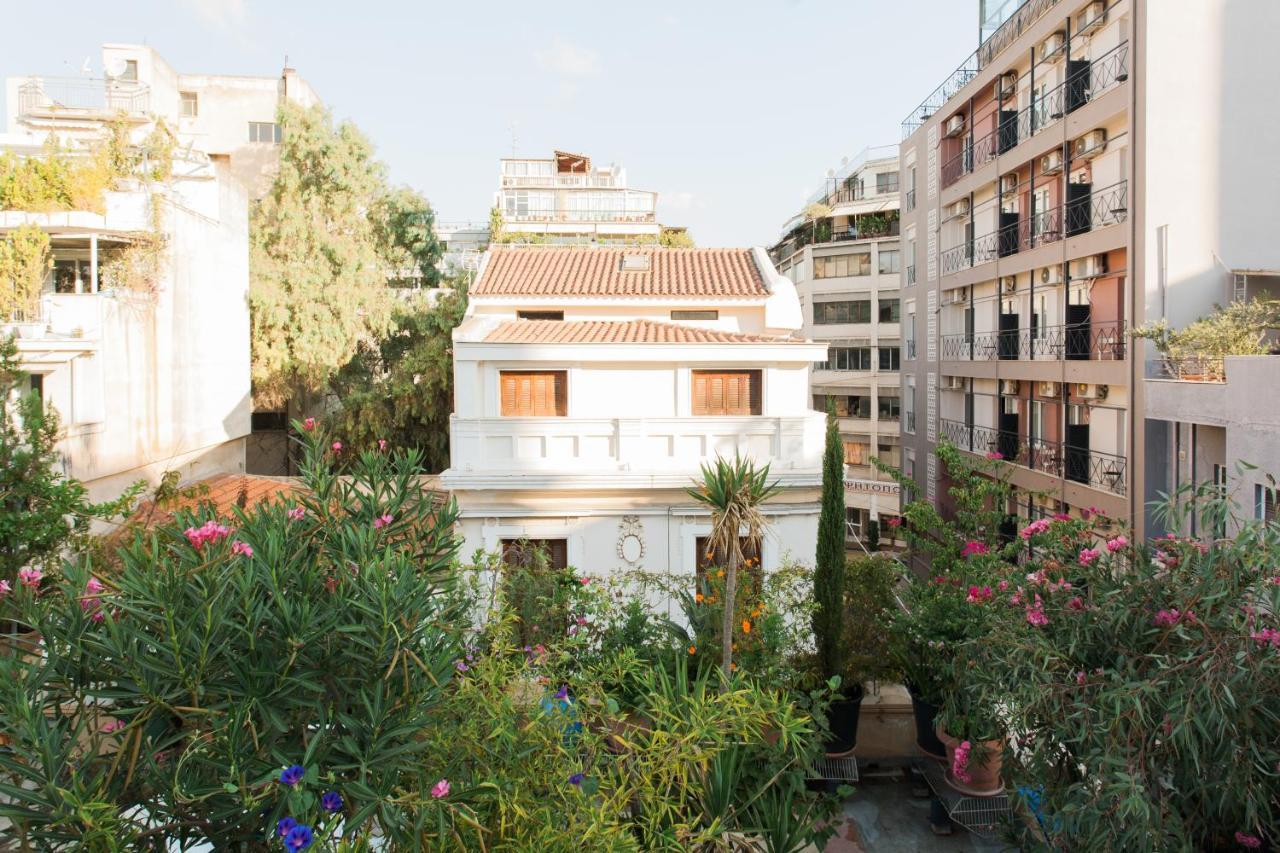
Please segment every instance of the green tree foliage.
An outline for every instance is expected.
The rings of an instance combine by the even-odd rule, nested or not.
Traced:
[[[44,231],[34,225],[24,225],[0,238],[0,321],[34,311],[38,304],[41,287],[52,262],[49,237]]]
[[[389,335],[361,344],[355,357],[336,375],[331,385],[342,406],[336,415],[341,434],[357,445],[368,446],[383,438],[397,447],[413,447],[423,452],[425,469],[436,473],[448,466],[449,454],[449,418],[453,403],[452,329],[462,320],[467,304],[465,282],[460,280],[455,288],[442,291],[433,304],[424,298],[416,298],[396,306]]]
[[[306,109],[287,101],[278,112],[282,130],[279,171],[269,194],[253,210],[250,233],[252,380],[257,404],[278,407],[293,399],[302,406],[325,390],[333,375],[367,343],[389,330],[392,306],[386,285],[385,268],[368,212],[376,206],[385,188],[384,167],[374,159],[370,142],[349,122],[335,126],[328,112],[319,106]]]
[[[381,196],[370,212],[374,227],[373,236],[387,266],[388,278],[395,280],[407,277],[408,283],[423,287],[434,287],[439,284],[440,274],[437,266],[441,259],[442,249],[435,233],[435,217],[431,206],[423,195],[408,187],[396,187]]]
[[[659,235],[658,244],[664,247],[671,248],[694,248],[696,244],[686,228],[663,228]]]
[[[1266,354],[1270,347],[1268,340],[1280,327],[1280,299],[1257,297],[1251,300],[1233,302],[1225,307],[1217,306],[1212,314],[1197,320],[1180,330],[1171,330],[1165,319],[1133,330],[1134,337],[1151,339],[1162,354],[1175,358],[1220,358],[1231,355],[1253,355]]]
[[[843,447],[833,401],[828,399],[826,438],[823,459],[822,497],[818,527],[813,591],[816,605],[813,617],[813,627],[820,678],[824,681],[843,673],[845,650],[843,646],[845,547],[845,513]]]
[[[133,488],[115,502],[99,505],[88,502],[84,485],[60,474],[60,459],[56,447],[60,423],[55,412],[44,406],[38,394],[26,390],[27,375],[18,368],[16,345],[12,338],[0,337],[0,580],[15,586],[18,570],[24,567],[47,570],[65,547],[87,531],[92,519],[112,517],[131,504],[138,491]]]

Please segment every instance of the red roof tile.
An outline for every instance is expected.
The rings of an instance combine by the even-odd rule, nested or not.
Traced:
[[[517,320],[501,323],[484,338],[485,343],[544,343],[567,344],[638,343],[682,344],[778,344],[807,343],[803,340],[781,337],[734,333],[676,324],[645,320],[625,321],[584,321]]]
[[[589,297],[754,299],[770,295],[750,249],[677,249],[654,247],[529,247],[513,248],[495,247],[471,293],[478,296]],[[623,256],[641,256],[648,259],[647,269],[624,270]]]
[[[304,488],[295,480],[228,474],[221,474],[182,486],[183,495],[163,501],[160,507],[149,501],[141,504],[133,518],[149,525],[170,521],[179,509],[195,510],[203,505],[210,505],[219,517],[230,517],[233,505],[249,509],[259,504],[285,500]]]

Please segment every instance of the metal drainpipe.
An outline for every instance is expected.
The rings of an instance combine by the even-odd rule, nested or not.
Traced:
[[[1136,356],[1134,342],[1130,341],[1126,349],[1129,362],[1129,404],[1128,431],[1129,435],[1126,491],[1128,495],[1129,527],[1145,536],[1145,517],[1141,526],[1137,522],[1137,507],[1143,505],[1144,496],[1135,494],[1138,478],[1134,463],[1137,446],[1137,420],[1141,411],[1137,405],[1140,395],[1145,405],[1145,389],[1139,389]],[[1131,326],[1136,318],[1137,296],[1132,273],[1135,264],[1134,251],[1137,244],[1134,177],[1136,169],[1137,156],[1143,156],[1139,148],[1134,156],[1129,158],[1128,193],[1129,242],[1126,251],[1126,265],[1131,270],[1126,276],[1126,286],[1128,290],[1128,321]],[[1141,21],[1145,20],[1146,0],[1136,0],[1131,18],[1130,51],[1131,68],[1130,73],[1129,131],[1132,138],[1137,123],[1138,51],[1138,36]],[[1142,452],[1145,464],[1145,445]]]

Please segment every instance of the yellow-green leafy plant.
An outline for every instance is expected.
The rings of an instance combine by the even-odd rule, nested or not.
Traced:
[[[49,236],[36,226],[24,225],[0,239],[0,321],[28,316],[35,312],[44,280],[52,264]]]

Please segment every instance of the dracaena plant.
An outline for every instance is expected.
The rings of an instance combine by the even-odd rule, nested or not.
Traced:
[[[220,849],[254,849],[267,841],[280,820],[311,821],[299,810],[324,811],[323,795],[335,792],[347,840],[361,840],[374,830],[393,842],[414,837],[402,818],[431,793],[412,784],[433,768],[420,733],[432,720],[460,656],[449,587],[455,545],[453,505],[438,505],[420,483],[418,454],[369,450],[340,478],[331,470],[334,455],[354,453],[311,422],[297,425],[305,441],[304,488],[286,501],[216,516],[209,506],[133,535],[109,567],[78,554],[54,571],[15,586],[0,608],[38,630],[42,644],[0,657],[0,733],[9,744],[0,754],[0,815],[11,821],[10,836],[29,848],[140,849],[207,842]]]

